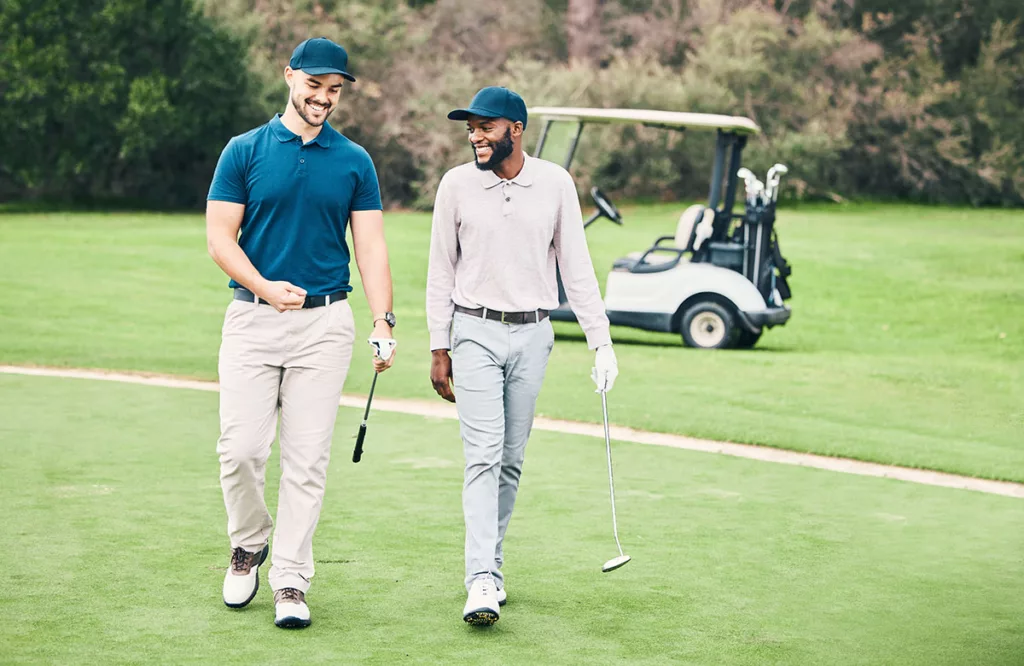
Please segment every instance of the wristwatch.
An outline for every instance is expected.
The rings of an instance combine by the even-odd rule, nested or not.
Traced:
[[[388,327],[394,328],[396,324],[396,319],[394,313],[390,312],[386,312],[382,314],[375,316],[373,322],[374,326],[379,320],[383,320],[390,326]]]

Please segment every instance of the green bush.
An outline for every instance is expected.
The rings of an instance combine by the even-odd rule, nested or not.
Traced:
[[[249,128],[258,116],[243,44],[218,29],[187,0],[167,0],[158,4],[141,0],[6,0],[0,7],[0,123],[6,128],[0,135],[0,197],[4,199],[62,201],[121,200],[162,207],[194,206],[202,202],[220,149],[232,135]]]
[[[750,116],[764,131],[749,142],[744,162],[760,174],[779,161],[791,167],[782,196],[807,199],[888,198],[981,205],[1024,204],[1024,30],[1019,22],[998,20],[1021,12],[1006,0],[990,11],[960,14],[958,0],[923,0],[892,15],[868,10],[879,3],[843,3],[691,0],[685,3],[627,0],[603,4],[603,38],[591,63],[566,63],[565,0],[526,0],[482,6],[474,0],[204,0],[200,11],[188,0],[155,3],[131,0],[6,0],[0,12],[0,122],[0,200],[117,199],[167,206],[202,204],[217,155],[229,138],[265,121],[288,102],[281,74],[296,43],[308,37],[328,36],[348,48],[357,82],[347,87],[331,124],[369,150],[378,169],[385,205],[429,208],[439,179],[448,168],[471,159],[462,124],[448,121],[445,114],[485,85],[506,85],[521,92],[529,104],[663,109]],[[706,196],[714,137],[697,132],[677,133],[626,126],[599,126],[586,131],[574,169],[581,193],[597,182],[613,197],[669,199]],[[527,134],[527,150],[533,150],[540,126],[534,123]]]

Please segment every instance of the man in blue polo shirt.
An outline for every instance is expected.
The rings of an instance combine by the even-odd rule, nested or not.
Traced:
[[[304,40],[295,50],[283,74],[290,92],[286,110],[261,126],[231,140],[222,153],[209,191],[207,211],[208,252],[228,275],[234,297],[225,314],[219,358],[221,436],[217,446],[232,554],[222,591],[226,606],[244,608],[254,597],[259,587],[258,568],[268,556],[272,520],[263,498],[265,470],[280,414],[281,479],[269,583],[274,591],[276,626],[299,629],[311,623],[305,596],[314,573],[312,540],[323,499],[331,442],[340,396],[350,363],[356,331],[349,302],[351,258],[345,230],[351,224],[354,253],[373,318],[373,338],[391,338],[395,320],[392,311],[392,288],[377,176],[369,154],[325,122],[338,104],[343,82],[356,80],[347,71],[347,52],[329,39]],[[374,357],[375,370],[384,371],[394,360]]]

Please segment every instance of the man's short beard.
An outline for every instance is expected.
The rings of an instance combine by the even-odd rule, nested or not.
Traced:
[[[496,143],[490,145],[492,152],[490,157],[487,162],[481,163],[478,156],[475,159],[475,163],[478,169],[485,171],[495,171],[514,151],[514,145],[511,133],[511,128],[508,127],[504,136]]]
[[[301,118],[309,125],[313,127],[318,127],[325,123],[333,111],[334,106],[328,106],[322,120],[315,121],[308,117],[304,110],[306,100],[297,95],[292,95],[290,98],[291,104]]]

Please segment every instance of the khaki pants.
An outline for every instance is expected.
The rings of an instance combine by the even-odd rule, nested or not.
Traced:
[[[323,499],[332,437],[341,393],[352,355],[355,332],[353,315],[347,299],[323,307],[278,313],[272,306],[235,300],[226,309],[219,360],[221,434],[217,448],[231,547],[256,552],[264,548],[274,525],[264,500],[265,471],[280,414],[280,481],[276,529],[274,533],[269,581],[273,590],[289,587],[307,591],[314,573],[312,542]]]

